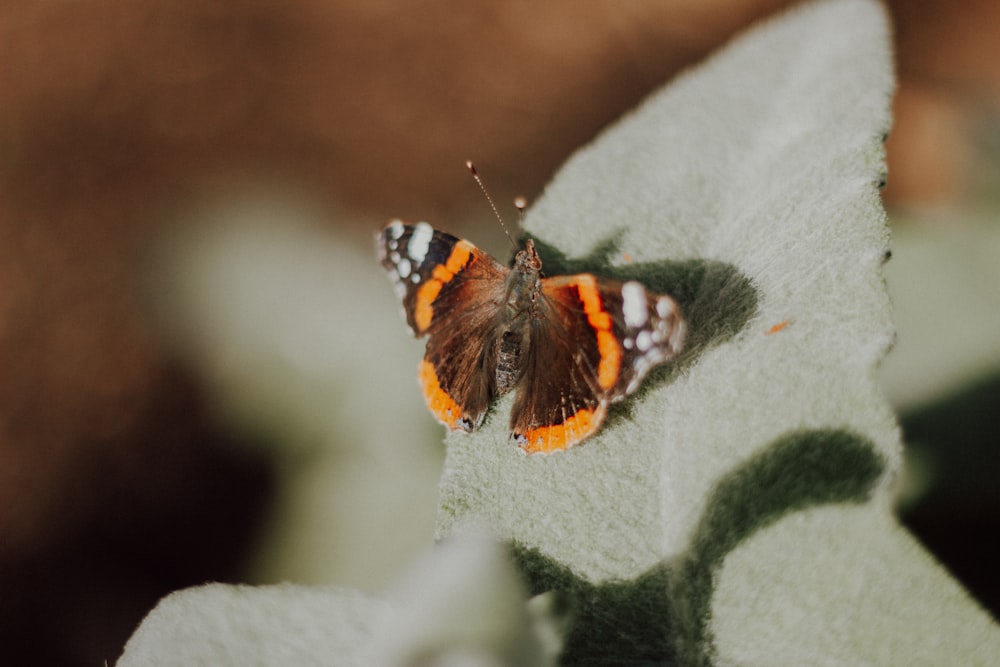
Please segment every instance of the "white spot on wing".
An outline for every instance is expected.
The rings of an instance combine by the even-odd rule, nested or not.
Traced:
[[[409,260],[405,258],[401,258],[397,265],[397,270],[398,274],[401,279],[405,279],[410,276],[411,268],[411,264]]]
[[[640,351],[644,352],[650,349],[653,343],[651,333],[645,330],[640,332],[636,337],[636,346]]]
[[[425,260],[433,234],[433,229],[427,222],[420,222],[415,227],[408,245],[408,254],[413,261],[420,265]]]
[[[403,223],[399,220],[394,220],[389,223],[388,228],[390,236],[394,241],[400,238],[404,232],[404,228]]]
[[[657,300],[656,309],[660,318],[666,318],[674,313],[674,309],[673,301],[670,298],[662,297]]]
[[[634,281],[629,281],[622,286],[623,312],[626,326],[630,328],[638,328],[644,326],[648,319],[648,314],[647,301],[645,291],[642,285]]]

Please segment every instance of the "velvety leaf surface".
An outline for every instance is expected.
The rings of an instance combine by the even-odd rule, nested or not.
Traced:
[[[680,77],[569,160],[528,216],[527,231],[540,239],[546,271],[589,269],[600,274],[641,279],[650,287],[677,295],[690,323],[689,345],[680,360],[652,375],[634,399],[627,399],[593,440],[560,455],[525,457],[506,439],[508,399],[501,402],[480,434],[450,436],[439,519],[442,535],[463,520],[484,520],[505,536],[543,552],[590,581],[634,576],[686,549],[713,489],[727,475],[790,432],[833,429],[866,435],[877,458],[892,470],[899,461],[899,439],[893,416],[873,380],[874,368],[893,340],[889,304],[880,270],[890,243],[877,188],[884,178],[882,139],[888,130],[892,77],[885,16],[870,2],[830,2],[806,6],[750,32],[698,68]]]
[[[677,362],[652,375],[637,396],[624,402],[592,441],[558,455],[525,457],[506,438],[506,399],[478,435],[450,434],[437,531],[441,535],[483,522],[514,543],[534,591],[562,590],[579,610],[562,655],[565,663],[820,664],[920,662],[932,644],[938,655],[982,659],[999,645],[993,624],[891,517],[892,489],[900,464],[900,435],[893,415],[875,380],[878,364],[894,340],[890,309],[882,272],[890,242],[879,191],[885,180],[883,142],[889,128],[893,78],[886,17],[877,2],[849,1],[809,3],[752,31],[662,90],[568,161],[526,220],[527,232],[538,239],[549,273],[584,271],[636,280],[677,296],[691,323],[690,346]],[[779,580],[788,572],[792,588],[760,587],[764,573]],[[907,608],[906,621],[882,621],[887,609]],[[909,583],[885,579],[896,566]],[[952,621],[942,624],[942,600]]]

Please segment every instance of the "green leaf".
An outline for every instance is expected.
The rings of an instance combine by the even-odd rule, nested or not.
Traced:
[[[386,612],[386,603],[363,593],[346,589],[287,585],[258,587],[214,584],[180,591],[163,599],[133,634],[117,664],[121,667],[171,666],[186,667],[232,665],[305,665],[334,664],[330,657],[336,656],[337,664],[362,665],[378,621]]]
[[[883,142],[889,127],[893,80],[887,18],[880,4],[867,0],[809,3],[752,30],[696,69],[678,78],[571,158],[527,217],[527,231],[538,240],[547,272],[590,270],[603,276],[632,277],[678,297],[690,323],[689,347],[677,362],[650,375],[640,393],[617,408],[596,437],[562,454],[527,457],[507,440],[508,396],[477,434],[449,434],[438,519],[439,537],[483,523],[514,545],[533,591],[562,590],[578,607],[562,661],[619,664],[630,662],[776,664],[848,664],[891,653],[894,662],[975,661],[1000,650],[1000,639],[990,621],[895,523],[889,511],[902,452],[896,421],[876,382],[876,368],[894,339],[882,271],[890,240],[878,191],[885,179]],[[885,616],[905,606],[907,623]],[[949,601],[949,617],[939,614],[939,600]],[[794,647],[798,660],[781,658],[781,652]],[[787,582],[761,590],[761,580]],[[905,580],[891,578],[897,566]]]
[[[413,566],[406,577],[385,594],[376,596],[344,588],[283,585],[258,587],[215,584],[183,590],[167,597],[150,613],[130,639],[118,663],[119,667],[172,666],[185,667],[231,665],[411,665],[422,664],[550,666],[560,644],[560,627],[545,599],[528,600],[505,549],[489,537],[477,535],[444,543]]]

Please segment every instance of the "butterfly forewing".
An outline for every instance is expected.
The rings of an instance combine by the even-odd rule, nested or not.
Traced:
[[[508,270],[487,254],[468,242],[436,229],[424,222],[413,224],[395,220],[385,226],[377,236],[376,243],[380,261],[393,281],[396,292],[402,303],[405,318],[413,333],[418,337],[428,334],[432,325],[439,329],[451,317],[463,317],[473,304],[463,303],[460,308],[447,310],[434,302],[468,281],[475,281],[479,285],[501,285]],[[462,280],[452,280],[460,272]]]
[[[620,369],[614,386],[608,394],[608,400],[614,401],[634,392],[651,369],[657,365],[672,359],[683,349],[687,333],[687,327],[680,308],[676,301],[670,296],[649,292],[642,284],[635,281],[620,283],[601,280],[598,284],[604,310],[610,315],[612,326],[612,338],[616,341],[621,352]]]

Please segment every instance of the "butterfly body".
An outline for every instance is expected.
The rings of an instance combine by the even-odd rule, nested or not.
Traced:
[[[428,408],[440,422],[452,429],[471,432],[480,426],[493,400],[516,389],[510,421],[511,438],[527,453],[559,451],[574,445],[594,434],[603,422],[609,404],[633,392],[651,368],[674,357],[682,347],[687,327],[675,301],[669,296],[649,293],[638,281],[616,282],[585,274],[543,277],[542,262],[531,240],[518,253],[509,269],[475,246],[423,223],[410,224],[395,220],[386,225],[376,238],[379,257],[394,283],[408,324],[416,337],[428,337],[427,351],[417,373]]]

